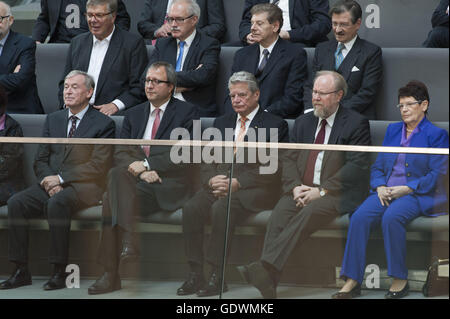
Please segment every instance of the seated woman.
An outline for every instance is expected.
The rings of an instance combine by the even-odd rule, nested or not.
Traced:
[[[447,170],[447,156],[440,155],[380,153],[372,167],[371,174],[371,194],[350,218],[350,223],[342,267],[341,275],[346,281],[342,289],[333,295],[332,299],[349,299],[360,295],[361,286],[365,270],[366,248],[371,229],[377,224],[381,224],[387,261],[388,275],[393,278],[391,286],[384,298],[391,299],[403,298],[410,291],[407,279],[408,273],[406,266],[406,225],[414,219],[422,215],[431,216],[437,212],[444,212],[447,199],[444,183]],[[422,82],[412,81],[398,90],[398,107],[403,121],[389,125],[382,146],[406,147],[449,148],[449,134],[444,130],[436,127],[426,117],[429,106],[429,96],[427,88]]]
[[[10,196],[23,189],[22,159],[23,153],[23,144],[9,143],[0,143],[0,206],[5,205]],[[7,94],[4,88],[0,85],[0,137],[5,137],[9,136],[14,137],[23,137],[22,129],[18,123],[8,115],[6,114]]]

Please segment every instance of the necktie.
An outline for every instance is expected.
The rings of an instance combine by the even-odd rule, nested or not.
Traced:
[[[240,123],[240,127],[238,135],[236,139],[236,142],[240,142],[244,141],[245,134],[246,128],[246,123],[249,119],[244,116],[243,116],[239,119]],[[236,148],[234,148],[234,152],[236,155]]]
[[[257,70],[256,75],[257,76],[261,75],[268,61],[269,51],[266,49],[264,49],[263,52],[263,58]]]
[[[179,55],[176,62],[176,72],[181,71],[182,61],[183,60],[184,46],[186,42],[184,41],[180,41],[179,44],[180,49],[179,51]]]
[[[317,157],[320,152],[319,150],[310,150],[307,161],[307,163],[303,178],[303,184],[310,186],[314,185],[313,184],[315,166]],[[321,124],[321,128],[318,133],[315,140],[314,144],[322,144],[324,143],[325,135],[325,128],[327,123],[325,119],[322,119]]]
[[[342,62],[344,58],[342,51],[344,48],[344,44],[342,43],[340,43],[337,48],[336,52],[335,53],[335,70],[339,70],[338,69]]]
[[[76,125],[78,118],[74,115],[73,114],[70,118],[71,122],[72,120],[72,125],[69,132],[68,137],[68,138],[72,138],[76,130]]]
[[[160,109],[158,108],[154,109],[155,119],[153,123],[151,134],[151,139],[154,140],[158,129],[160,124]],[[147,157],[149,157],[150,151],[150,146],[148,145],[146,145],[142,147]]]

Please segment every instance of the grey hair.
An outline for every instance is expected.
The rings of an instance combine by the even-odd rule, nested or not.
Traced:
[[[334,87],[336,91],[343,91],[343,97],[345,97],[347,93],[348,89],[348,86],[345,79],[344,79],[342,75],[334,71],[318,71],[315,75],[314,79],[314,83],[319,77],[323,76],[330,75],[333,77]]]
[[[113,13],[117,13],[118,7],[118,0],[88,0],[86,4],[86,8],[93,6],[95,6],[107,4],[108,10],[109,12]]]
[[[6,11],[6,15],[8,15],[12,16],[12,13],[10,5],[3,1],[0,1],[0,5],[3,5],[5,7]]]
[[[171,7],[179,3],[183,3],[183,2],[188,4],[188,14],[191,15],[195,16],[199,18],[200,18],[201,12],[201,10],[196,0],[174,0],[171,5]]]
[[[240,72],[235,72],[230,78],[228,82],[228,88],[230,89],[232,85],[239,83],[247,83],[249,88],[252,93],[254,93],[259,90],[259,85],[257,80],[253,74],[245,71],[238,71]]]
[[[77,70],[73,70],[67,74],[65,78],[65,82],[68,78],[71,78],[75,76],[80,75],[84,76],[85,80],[85,85],[88,90],[92,88],[94,91],[95,87],[95,82],[92,76],[87,73],[83,71]]]

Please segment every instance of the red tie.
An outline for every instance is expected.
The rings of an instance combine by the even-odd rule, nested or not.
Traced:
[[[158,129],[160,124],[160,109],[158,108],[157,107],[154,111],[155,115],[155,119],[153,123],[151,135],[151,139],[154,140]],[[150,146],[148,145],[144,145],[146,146],[143,146],[144,153],[145,153],[147,157],[149,157],[150,151]]]
[[[310,186],[313,186],[314,173],[316,161],[318,154],[322,151],[318,150],[310,150],[307,161],[307,164],[306,169],[304,173],[303,180],[303,184]],[[322,119],[321,123],[321,127],[316,137],[314,144],[324,144],[325,136],[325,128],[327,123],[325,119]]]

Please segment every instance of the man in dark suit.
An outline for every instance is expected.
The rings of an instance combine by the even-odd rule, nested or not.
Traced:
[[[251,44],[255,43],[255,39],[251,32],[251,9],[254,5],[262,3],[273,3],[279,6],[282,10],[283,14],[284,26],[280,33],[280,37],[285,40],[289,40],[293,42],[301,43],[305,46],[314,47],[320,42],[327,41],[327,35],[331,29],[331,22],[328,15],[329,5],[327,0],[245,0],[244,10],[241,22],[239,28],[239,37],[244,44]]]
[[[368,188],[369,160],[366,152],[355,152],[287,150],[282,159],[282,172],[283,196],[279,201],[273,211],[267,228],[262,256],[259,261],[238,268],[245,280],[256,287],[264,298],[276,298],[276,288],[283,268],[289,256],[298,243],[303,243],[313,233],[340,215],[352,212],[366,197]],[[343,107],[340,103],[348,88],[342,76],[332,71],[320,71],[314,80],[313,97],[314,111],[300,117],[296,120],[290,141],[299,143],[362,145],[370,145],[370,132],[368,119],[358,113]]]
[[[204,164],[201,171],[202,189],[193,196],[183,207],[183,231],[185,238],[185,249],[190,267],[190,272],[187,280],[177,291],[177,295],[188,295],[196,293],[201,297],[218,295],[221,289],[222,275],[220,270],[223,262],[227,215],[228,196],[232,196],[229,214],[229,239],[232,235],[236,224],[243,221],[246,217],[259,211],[273,208],[278,198],[280,183],[279,171],[275,169],[269,174],[261,174],[260,169],[262,164],[259,160],[251,161],[248,153],[252,150],[246,149],[240,154],[244,150],[240,149],[236,153],[236,158],[243,154],[243,161],[237,161],[233,168],[233,175],[231,183],[231,190],[232,194],[228,194],[230,163],[224,160],[224,156],[221,163]],[[263,110],[258,104],[260,92],[256,78],[249,72],[242,71],[233,74],[229,81],[229,89],[233,107],[235,113],[225,115],[216,119],[213,126],[221,135],[223,140],[227,140],[226,129],[235,131],[232,137],[235,141],[262,142],[288,142],[288,129],[286,121]],[[205,224],[210,218],[212,222],[212,231],[207,245],[205,261],[212,267],[208,282],[204,281],[203,266],[204,261],[203,252],[203,240]],[[227,252],[231,247],[229,242]]]
[[[8,200],[9,242],[9,260],[16,264],[16,269],[10,278],[0,284],[0,289],[10,289],[31,284],[31,276],[27,268],[28,250],[28,232],[27,227],[28,219],[46,216],[49,224],[50,238],[50,263],[54,265],[53,273],[50,279],[44,286],[44,290],[51,290],[65,288],[66,274],[65,270],[68,260],[69,237],[71,217],[77,210],[98,204],[104,190],[105,179],[112,156],[112,147],[99,144],[90,145],[40,144],[36,156],[34,168],[38,183],[21,192],[16,194]],[[115,126],[113,121],[90,106],[89,101],[94,89],[93,79],[85,73],[80,71],[73,71],[67,75],[64,86],[64,99],[67,109],[52,113],[47,116],[42,137],[61,138],[114,138]]]
[[[340,73],[345,79],[349,88],[348,94],[344,98],[341,103],[343,107],[352,109],[364,115],[369,119],[376,119],[376,109],[374,101],[381,85],[382,77],[382,52],[380,47],[362,39],[357,34],[361,24],[362,11],[360,6],[356,1],[340,0],[334,5],[330,11],[335,39],[320,44],[316,47],[315,52],[310,81],[305,85],[304,98],[304,105],[305,111],[312,110],[311,97],[312,80],[316,72],[322,70],[331,70]]]
[[[157,61],[165,61],[173,65],[177,73],[177,81],[178,85],[175,91],[175,97],[181,100],[194,104],[198,109],[200,117],[212,117],[216,115],[216,103],[215,98],[216,78],[219,62],[220,44],[217,40],[195,30],[199,20],[200,9],[197,3],[192,0],[173,0],[168,15],[168,24],[170,25],[172,37],[162,38],[158,39],[154,50],[149,62],[151,64]],[[142,82],[146,74],[142,74]]]
[[[118,270],[120,263],[136,259],[139,255],[133,235],[134,219],[135,215],[146,215],[161,211],[171,211],[181,208],[190,195],[189,191],[192,187],[187,164],[176,164],[171,160],[170,153],[171,147],[154,145],[148,146],[117,147],[115,153],[115,166],[108,174],[107,192],[103,199],[103,223],[102,234],[98,257],[99,263],[103,265],[105,272],[88,290],[88,294],[100,294],[110,292],[122,288]],[[121,139],[154,139],[170,140],[173,129],[182,128],[192,132],[193,120],[199,119],[196,109],[190,104],[180,101],[172,96],[176,85],[176,74],[172,66],[165,62],[156,62],[149,67],[145,80],[146,84],[145,91],[148,101],[137,106],[127,112],[125,117],[121,134]],[[121,247],[121,254],[117,254],[117,247]]]
[[[0,85],[6,89],[8,96],[8,102],[7,109],[9,113],[43,113],[43,111],[37,90],[35,71],[35,56],[36,44],[30,39],[11,30],[11,27],[14,21],[10,6],[0,0]]]
[[[32,39],[39,43],[44,43],[48,35],[50,36],[48,43],[70,43],[71,39],[78,35],[89,31],[88,24],[85,16],[86,12],[86,6],[87,0],[41,0],[41,12],[37,18],[32,33]],[[116,21],[116,25],[122,29],[128,31],[130,27],[130,18],[122,0],[118,0],[118,9]]]
[[[87,4],[87,17],[90,33],[84,33],[74,38],[71,42],[67,57],[64,75],[72,69],[79,69],[91,74],[96,82],[96,88],[90,102],[99,111],[107,115],[111,115],[143,102],[140,81],[140,76],[144,70],[148,60],[147,53],[143,39],[139,36],[115,27],[114,23],[116,18],[117,6],[117,0],[89,0]],[[63,82],[60,81],[60,100],[62,96]]]
[[[170,25],[166,23],[166,18],[168,14],[172,0],[145,0],[145,8],[141,16],[141,21],[138,22],[138,30],[145,39],[153,40],[163,37],[169,37],[171,33],[170,29]],[[201,12],[197,26],[198,30],[211,37],[220,40],[226,32],[225,21],[224,8],[222,0],[197,0]]]
[[[280,30],[283,24],[283,18],[281,9],[274,5],[265,3],[254,6],[251,11],[252,17],[252,25],[251,30],[255,43],[236,52],[232,68],[232,73],[243,70],[254,73],[259,83],[261,93],[259,103],[264,110],[284,118],[295,118],[303,112],[303,85],[307,78],[307,58],[305,50],[298,44],[292,43],[279,37]],[[227,96],[225,103],[225,112],[233,112],[230,100]]]
[[[432,29],[429,33],[427,38],[423,44],[424,47],[439,48],[449,48],[449,0],[441,0],[439,4],[433,13],[431,21],[432,23]]]

